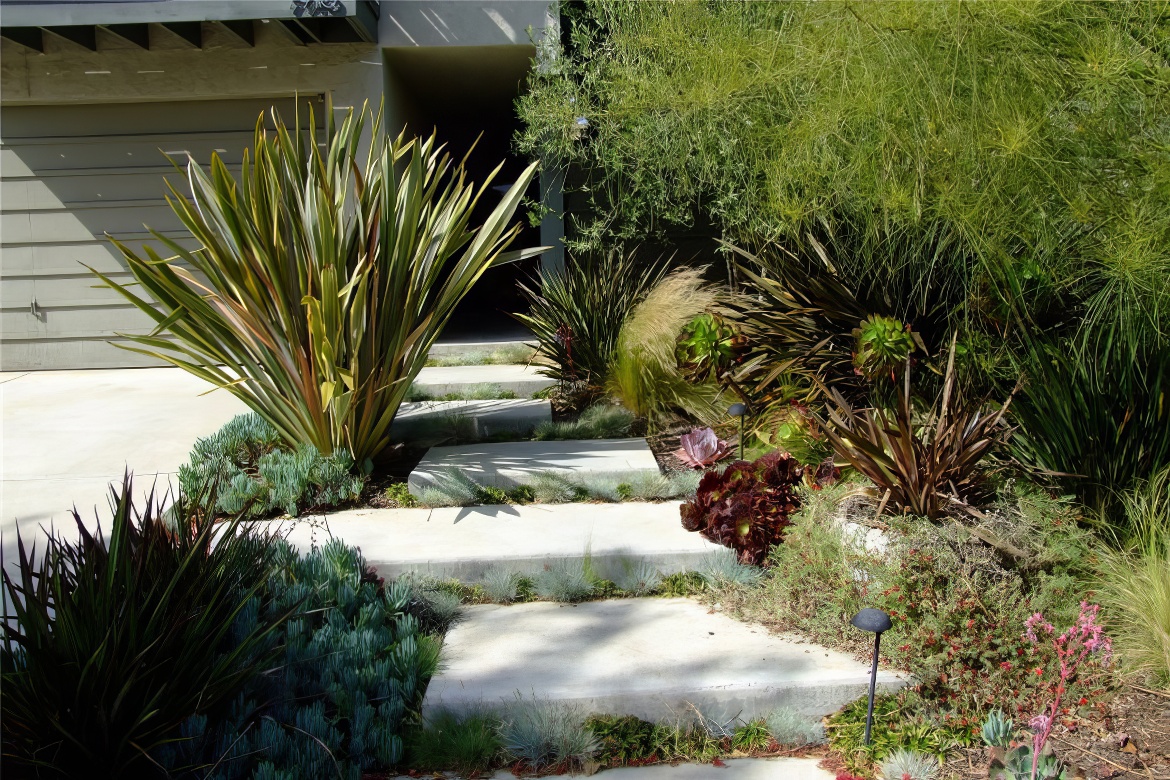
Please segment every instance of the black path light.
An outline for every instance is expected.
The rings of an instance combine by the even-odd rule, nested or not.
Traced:
[[[728,408],[728,415],[739,418],[739,459],[744,460],[744,418],[747,412],[747,408],[745,404],[737,402]]]
[[[852,625],[862,630],[875,633],[875,640],[870,683],[867,715],[864,736],[864,743],[868,745],[870,740],[873,716],[880,643],[881,635],[893,626],[889,615],[881,610],[873,608],[863,608],[851,620]]]

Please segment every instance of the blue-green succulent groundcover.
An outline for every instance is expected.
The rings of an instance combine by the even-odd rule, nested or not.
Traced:
[[[154,757],[173,776],[229,780],[292,780],[331,777],[359,780],[365,771],[397,765],[403,760],[403,724],[418,711],[427,681],[437,665],[439,644],[410,612],[413,596],[408,583],[383,584],[368,568],[358,551],[334,540],[302,556],[284,541],[277,541],[271,550],[275,564],[265,599],[255,598],[239,619],[235,634],[245,637],[258,621],[296,609],[270,641],[283,645],[280,663],[250,681],[225,712],[193,716],[184,725],[178,739]]]

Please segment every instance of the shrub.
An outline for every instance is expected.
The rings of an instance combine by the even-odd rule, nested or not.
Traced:
[[[1160,183],[1167,154],[1148,122],[1165,108],[1165,82],[1157,73],[1166,16],[1141,1],[1092,5],[1071,0],[1044,5],[1017,0],[970,6],[965,3],[702,3],[654,4],[603,2],[576,5],[565,13],[563,36],[552,41],[517,108],[524,124],[519,149],[570,170],[567,197],[585,200],[570,217],[571,242],[597,246],[629,236],[659,236],[667,229],[727,236],[748,246],[798,245],[810,231],[830,246],[840,277],[890,302],[893,310],[866,310],[898,317],[924,331],[914,312],[939,310],[953,324],[972,322],[999,339],[1015,313],[1041,328],[1081,304],[1108,321],[1157,320],[1145,332],[1166,334],[1168,255],[1161,251],[1167,224]]]
[[[612,716],[594,715],[585,721],[585,726],[596,738],[598,746],[594,759],[603,766],[614,767],[626,765],[643,765],[661,760],[660,747],[665,729],[659,725],[631,716]]]
[[[386,501],[391,502],[399,507],[406,508],[416,507],[419,503],[417,498],[410,493],[408,484],[404,482],[399,482],[393,484],[386,488],[383,495]]]
[[[492,715],[477,714],[461,719],[449,712],[440,712],[412,735],[407,748],[410,766],[425,770],[453,770],[464,776],[474,776],[489,769],[503,748],[499,733],[500,722]]]
[[[500,733],[506,752],[515,759],[533,767],[556,766],[579,764],[594,757],[599,749],[598,739],[585,725],[585,715],[572,704],[557,702],[528,702],[518,697],[502,715]]]
[[[187,495],[198,495],[199,487],[214,479],[221,487],[216,495],[216,506],[211,510],[225,514],[243,514],[250,517],[266,516],[278,510],[295,517],[303,511],[331,507],[358,499],[364,485],[364,479],[351,473],[355,464],[346,449],[339,447],[329,456],[323,456],[311,445],[303,445],[290,451],[275,429],[255,413],[237,416],[211,436],[196,440],[187,464],[180,466],[178,474],[180,486]]]
[[[537,353],[542,364],[541,373],[562,383],[581,382],[593,387],[601,387],[609,377],[610,366],[621,328],[634,307],[661,279],[667,267],[663,262],[643,263],[634,254],[615,249],[608,252],[569,258],[563,270],[542,273],[531,287],[521,284],[520,288],[529,303],[529,313],[513,315],[531,330],[538,340]]]
[[[590,407],[583,411],[578,419],[573,421],[551,422],[542,423],[535,428],[533,435],[534,440],[562,440],[619,438],[627,436],[635,419],[631,412],[621,407],[602,403]]]
[[[1133,537],[1125,550],[1104,552],[1096,585],[1122,672],[1170,691],[1170,467],[1126,496],[1123,501]]]
[[[966,731],[959,733],[947,728],[933,725],[912,709],[905,706],[898,696],[878,694],[875,703],[870,745],[863,743],[868,702],[867,696],[856,700],[826,720],[826,732],[830,747],[844,757],[847,769],[869,776],[871,767],[902,751],[911,751],[923,757],[934,757],[935,764],[949,750],[969,739]]]
[[[954,347],[952,343],[941,398],[925,419],[915,419],[908,369],[893,412],[875,408],[858,413],[837,390],[830,393],[835,406],[829,410],[827,423],[821,423],[824,434],[838,455],[875,484],[873,493],[880,498],[883,509],[888,504],[898,511],[933,518],[970,510],[970,503],[985,496],[979,468],[983,459],[1004,445],[1010,433],[1001,423],[1007,404],[994,411],[985,411],[983,402],[969,403],[955,384]]]
[[[302,557],[283,542],[272,550],[278,568],[267,584],[275,605],[297,612],[280,623],[281,662],[268,673],[254,676],[237,696],[230,709],[219,718],[192,718],[182,729],[186,738],[159,751],[155,758],[173,774],[181,775],[198,767],[217,766],[216,778],[280,777],[295,780],[339,776],[349,780],[360,780],[363,772],[395,766],[404,759],[402,729],[408,718],[417,717],[426,683],[438,664],[438,642],[421,633],[419,619],[411,612],[418,600],[406,580],[384,587],[356,550],[334,540]],[[260,619],[263,613],[253,611],[244,622]]]
[[[188,717],[207,718],[236,697],[243,684],[274,661],[272,633],[296,603],[276,602],[261,592],[271,567],[265,541],[233,519],[218,527],[183,494],[176,495],[168,521],[152,490],[142,511],[133,505],[133,480],[127,474],[119,490],[111,488],[113,517],[107,536],[100,528],[92,535],[74,510],[78,542],[56,533],[49,536],[44,551],[27,550],[18,532],[16,567],[4,567],[4,635],[0,658],[2,680],[3,766],[6,775],[38,776],[41,771],[60,776],[154,776],[156,767],[150,755],[172,740]]]
[[[1108,519],[1118,523],[1126,521],[1119,495],[1170,464],[1170,350],[1169,346],[1135,355],[1116,350],[1092,351],[1083,344],[1034,341],[1016,363],[1026,378],[1011,410],[1021,430],[1013,440],[1014,453],[1023,463],[1058,474],[1063,488],[1076,492],[1089,506],[1108,512]]]
[[[772,453],[753,462],[735,461],[721,471],[709,471],[701,479],[695,497],[687,501],[681,509],[683,527],[690,531],[700,531],[707,539],[735,549],[743,563],[763,563],[772,546],[782,541],[784,532],[790,523],[789,515],[799,507],[799,500],[794,489],[802,477],[802,468],[787,453]]]
[[[497,168],[479,188],[467,181],[463,162],[453,164],[434,137],[424,140],[388,137],[381,128],[381,112],[374,112],[370,136],[363,134],[370,110],[347,110],[339,127],[328,105],[325,138],[319,144],[314,122],[289,130],[274,113],[274,133],[259,123],[238,182],[217,155],[213,155],[209,173],[191,159],[185,167],[193,195],[190,199],[171,186],[173,210],[200,247],[196,252],[155,231],[152,235],[184,264],[165,263],[150,247],[145,257],[115,240],[143,294],[93,271],[158,325],[149,335],[127,335],[132,349],[173,364],[233,394],[274,427],[289,446],[311,445],[327,456],[343,445],[360,464],[388,446],[390,426],[411,382],[425,364],[430,348],[471,286],[491,267],[536,251],[504,252],[521,230],[508,224],[537,168],[533,163],[515,179],[478,229],[468,226],[473,211],[491,187]],[[368,155],[359,148],[367,138],[371,146]]]
[[[623,325],[614,351],[608,391],[624,406],[638,416],[657,421],[678,410],[702,422],[713,422],[724,415],[717,407],[718,387],[710,384],[692,384],[680,373],[675,354],[677,337],[689,321],[698,314],[717,306],[720,297],[715,288],[704,284],[701,269],[681,269],[662,279],[633,310]]]

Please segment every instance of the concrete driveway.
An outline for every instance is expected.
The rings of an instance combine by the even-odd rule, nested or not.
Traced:
[[[136,475],[135,495],[147,493],[157,474],[161,486],[174,477],[196,438],[212,433],[237,414],[248,410],[228,392],[218,390],[203,396],[211,386],[179,369],[170,367],[103,370],[0,372],[0,525],[6,562],[14,556],[17,523],[27,540],[36,527],[69,522],[69,512],[75,505],[86,520],[93,520],[95,505],[105,526],[108,520],[108,485],[128,468]]]

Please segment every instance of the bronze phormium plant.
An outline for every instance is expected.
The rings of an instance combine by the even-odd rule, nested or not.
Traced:
[[[995,410],[987,410],[985,401],[967,402],[955,384],[954,355],[956,350],[952,341],[941,398],[925,417],[915,418],[908,366],[904,372],[902,386],[893,410],[877,409],[855,410],[836,388],[827,392],[832,404],[827,421],[818,419],[822,431],[838,455],[874,483],[880,511],[889,505],[898,511],[932,519],[976,511],[969,503],[981,494],[980,465],[984,458],[1005,444],[1011,431],[1002,421],[1012,398]]]
[[[538,165],[533,163],[518,176],[479,228],[468,225],[474,208],[489,189],[499,167],[479,186],[467,181],[463,162],[453,162],[434,139],[387,138],[381,131],[379,113],[373,119],[368,153],[359,151],[370,108],[364,106],[335,125],[330,107],[322,145],[311,117],[307,129],[286,127],[274,111],[275,131],[268,131],[258,122],[251,151],[245,153],[238,180],[215,154],[207,171],[192,160],[186,166],[191,198],[172,188],[168,203],[201,246],[193,252],[152,230],[152,235],[176,255],[165,260],[148,247],[144,257],[116,240],[142,293],[93,271],[158,324],[149,335],[122,335],[136,345],[125,348],[167,361],[232,393],[271,424],[290,445],[311,444],[325,456],[345,446],[359,465],[389,445],[389,427],[413,379],[425,363],[429,349],[468,290],[491,266],[538,254],[539,249],[504,252],[521,230],[510,221]]]

